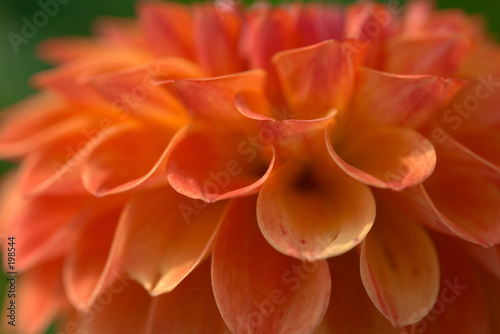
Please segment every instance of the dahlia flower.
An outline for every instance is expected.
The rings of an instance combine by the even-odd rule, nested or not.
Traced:
[[[458,11],[437,11],[430,1],[414,1],[405,6],[361,2],[345,7],[321,3],[241,6],[232,2],[186,5],[163,2],[138,3],[138,20],[106,19],[97,23],[95,38],[67,38],[45,41],[39,48],[41,58],[56,66],[32,78],[38,93],[5,111],[0,134],[0,157],[19,163],[3,180],[1,197],[1,225],[5,271],[9,273],[9,237],[15,237],[15,269],[19,274],[16,299],[16,327],[3,322],[5,331],[40,333],[57,320],[59,333],[464,333],[500,333],[500,90],[500,47],[486,34],[480,20]]]

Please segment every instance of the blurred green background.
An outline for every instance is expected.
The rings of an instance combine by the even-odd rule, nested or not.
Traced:
[[[34,73],[49,68],[35,57],[35,48],[38,42],[54,36],[83,35],[90,35],[92,24],[96,17],[103,16],[134,16],[134,3],[138,0],[69,0],[67,4],[60,5],[58,13],[48,21],[28,43],[19,45],[19,52],[15,53],[8,39],[7,35],[11,32],[19,34],[23,24],[22,17],[32,19],[34,14],[40,10],[39,0],[0,0],[0,109],[5,107],[31,94],[33,91],[29,84],[29,79]],[[482,15],[486,20],[490,32],[494,34],[498,40],[500,33],[500,0],[483,0],[479,1],[463,0],[437,0],[439,8],[461,8],[470,13]],[[13,165],[0,161],[0,175]],[[6,279],[0,276],[0,299],[3,294],[3,283]],[[343,0],[342,3],[351,3],[355,1]]]

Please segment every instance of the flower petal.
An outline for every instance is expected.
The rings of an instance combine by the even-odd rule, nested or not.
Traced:
[[[349,100],[354,87],[355,69],[359,62],[350,50],[353,42],[326,41],[312,46],[280,52],[273,57],[273,62],[277,70],[287,103],[295,117],[301,119],[313,119],[323,117],[334,109],[343,109]]]
[[[334,148],[329,137],[329,131],[325,132],[328,149],[333,160],[349,175],[359,181],[372,186],[401,190],[421,183],[433,172],[436,162],[436,153],[430,141],[416,131],[402,128],[379,128],[359,135],[353,140],[345,143],[342,147]]]
[[[436,237],[435,242],[439,256],[441,271],[441,282],[438,298],[434,306],[427,316],[416,324],[415,329],[416,333],[442,334],[447,333],[467,334],[472,333],[483,334],[494,333],[490,327],[491,318],[499,314],[489,314],[487,297],[492,292],[485,289],[485,285],[480,279],[477,269],[466,261],[466,254],[446,237]]]
[[[367,295],[361,281],[359,266],[359,257],[355,249],[342,255],[328,259],[332,280],[332,297],[326,314],[320,327],[314,334],[346,333],[353,334],[380,333],[387,334],[401,334],[405,333],[401,329],[395,328],[390,323],[377,309]]]
[[[80,321],[82,333],[107,333],[111,334],[132,333],[143,333],[146,328],[151,298],[145,290],[135,282],[121,278],[102,293],[91,306],[89,312],[81,315]]]
[[[236,108],[235,103],[236,96],[244,92],[262,92],[264,88],[266,73],[260,70],[252,70],[250,71],[214,78],[180,80],[175,83],[175,87],[180,98],[191,114],[196,118],[210,121],[218,124],[224,124],[228,123],[234,126],[234,123],[249,122]]]
[[[218,229],[219,223],[226,203],[209,204],[184,197],[169,187],[140,192],[131,198],[123,213],[119,234],[116,241],[122,245],[123,259],[125,267],[130,276],[136,280],[154,296],[172,291],[210,252],[213,239]]]
[[[427,315],[435,303],[439,290],[439,264],[437,254],[432,242],[426,231],[406,216],[397,213],[388,205],[380,207],[380,200],[377,207],[377,218],[371,231],[362,244],[360,267],[362,281],[370,298],[379,310],[395,327],[405,326],[417,322]]]
[[[342,40],[343,35],[344,15],[343,8],[336,4],[320,3],[308,4],[306,3],[302,4],[296,3],[299,12],[296,21],[296,26],[294,30],[298,36],[300,46],[306,46],[316,44],[326,40]]]
[[[473,49],[473,45],[471,41],[463,36],[446,34],[436,35],[433,33],[425,36],[413,37],[398,36],[388,41],[385,48],[385,54],[387,57],[383,70],[387,72],[402,74],[421,74],[434,75],[444,77],[454,77],[461,64]]]
[[[8,116],[2,123],[2,127],[0,131],[0,157],[4,158],[10,158],[19,157],[31,152],[48,142],[53,140],[67,132],[75,131],[89,125],[87,120],[80,118],[71,118],[72,114],[71,110],[64,107],[63,103],[50,94],[42,93],[31,97],[1,112],[3,116]]]
[[[138,8],[141,26],[147,47],[151,50],[152,53],[159,57],[180,57],[190,59],[193,57],[192,43],[192,15],[189,7],[182,4],[172,3],[142,3]]]
[[[238,44],[241,25],[240,14],[234,6],[226,5],[222,8],[216,4],[208,4],[206,5],[195,5],[193,15],[194,45],[195,56],[198,62],[209,76],[226,75],[243,71],[243,62],[239,55]]]
[[[100,200],[99,205],[108,208],[105,212],[95,216],[89,222],[79,233],[64,263],[63,270],[63,281],[66,294],[68,299],[74,308],[80,311],[87,309],[89,299],[93,290],[97,284],[105,265],[111,246],[116,226],[121,212],[122,206],[114,207],[110,207],[108,203],[104,203]]]
[[[149,314],[149,319],[146,334],[167,333],[200,334],[213,334],[230,333],[222,318],[219,311],[213,295],[210,274],[211,262],[207,260],[201,264],[180,283],[178,287],[168,294],[164,294],[153,299]]]
[[[299,334],[312,333],[322,319],[328,305],[331,281],[327,264],[325,260],[312,263],[303,262],[283,255],[273,249],[260,234],[255,217],[255,198],[233,199],[226,214],[214,246],[212,257],[212,283],[216,300],[223,318],[233,333],[254,333]]]
[[[357,86],[352,109],[348,116],[350,122],[366,124],[377,124],[393,126],[407,126],[415,128],[427,121],[437,112],[443,109],[465,84],[463,80],[453,79],[446,79],[433,76],[401,75],[386,73],[364,68],[359,73],[357,80]]]
[[[370,229],[375,218],[375,203],[372,195],[368,187],[353,180],[344,173],[330,161],[314,166],[301,165],[299,161],[289,161],[273,171],[261,190],[258,198],[257,215],[260,228],[264,236],[273,247],[284,254],[304,260],[311,261],[338,255],[351,249],[361,242]]]
[[[168,158],[167,177],[172,187],[182,194],[195,199],[201,199],[208,202],[213,202],[219,200],[258,192],[262,184],[267,178],[274,165],[274,149],[266,150],[266,143],[251,135],[246,136],[236,133],[221,135],[205,129],[187,128],[175,140],[177,144],[173,148]]]
[[[109,127],[103,135],[102,141],[96,143],[86,158],[81,171],[82,182],[87,190],[96,196],[103,196],[128,190],[144,182],[148,177],[150,172],[162,157],[164,151],[173,135],[173,131],[169,134],[167,129],[159,130],[145,127],[138,123],[129,122]]]
[[[19,193],[10,195],[17,198],[11,200],[10,212],[4,212],[5,226],[4,234],[16,236],[16,247],[19,251],[16,257],[16,268],[20,271],[25,270],[42,261],[62,254],[68,251],[74,241],[81,222],[79,218],[84,211],[89,209],[89,198],[81,195],[65,196],[60,197],[48,196],[19,197]]]

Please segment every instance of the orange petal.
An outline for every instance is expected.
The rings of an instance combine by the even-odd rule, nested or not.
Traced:
[[[87,313],[81,314],[80,321],[80,327],[83,333],[107,333],[111,334],[132,333],[143,333],[146,327],[151,298],[145,290],[141,286],[134,282],[122,277],[102,292],[94,302]]]
[[[192,59],[193,50],[192,49],[192,22],[191,13],[189,7],[181,4],[167,3],[143,3],[138,8],[141,26],[147,47],[157,56],[162,57],[179,57]]]
[[[390,323],[376,308],[368,297],[362,284],[359,267],[359,257],[356,251],[353,250],[345,254],[329,259],[330,270],[332,277],[332,294],[330,303],[326,314],[320,327],[314,334],[348,333],[353,334],[381,333],[386,334],[404,334],[403,330],[395,328]]]
[[[382,128],[368,131],[358,136],[353,141],[348,141],[338,148],[332,147],[328,132],[326,132],[327,143],[331,157],[347,174],[359,181],[372,186],[401,190],[421,183],[433,172],[436,162],[436,153],[430,141],[416,131],[402,128]]]
[[[16,257],[16,267],[20,270],[24,270],[40,262],[54,257],[68,251],[74,241],[81,222],[81,213],[90,209],[89,197],[69,195],[60,197],[48,196],[39,196],[24,198],[18,198],[12,201],[12,206],[5,219],[5,234],[16,236],[16,247],[19,251]],[[10,196],[19,196],[16,192]]]
[[[219,225],[225,203],[208,204],[190,199],[178,194],[169,187],[147,191],[143,191],[131,198],[124,211],[119,234],[116,237],[116,242],[121,244],[125,267],[129,274],[154,296],[169,292],[175,288],[207,255],[210,251],[212,242]]]
[[[294,30],[298,36],[299,42],[298,40],[299,46],[308,46],[328,40],[343,40],[343,31],[344,17],[343,8],[337,4],[319,3],[315,3],[313,4],[299,4],[298,13],[296,21],[296,26]]]
[[[264,7],[245,12],[246,26],[241,39],[241,53],[247,57],[249,62],[250,68],[261,68],[267,70],[271,68],[271,59],[277,52],[293,48],[296,44],[291,31],[293,22],[291,16],[284,10],[280,8],[273,9]]]
[[[360,72],[357,79],[356,95],[353,99],[354,103],[348,116],[350,121],[358,124],[371,126],[373,124],[407,126],[416,128],[426,122],[437,112],[443,109],[465,84],[463,80],[453,79],[445,79],[433,76],[397,75],[364,68]]]
[[[179,135],[168,159],[167,174],[168,180],[174,189],[189,197],[210,202],[258,192],[260,187],[267,178],[274,165],[274,149],[266,150],[267,142],[261,142],[257,136],[239,134],[235,133],[226,135],[221,135],[205,129],[187,128]]]
[[[76,194],[86,192],[80,178],[81,167],[87,156],[94,146],[102,140],[103,134],[107,130],[108,122],[105,127],[103,122],[99,124],[82,119],[74,119],[75,125],[71,131],[67,131],[62,134],[56,139],[44,145],[33,152],[26,157],[21,168],[20,186],[22,191],[27,194]],[[83,129],[79,126],[85,126]]]
[[[330,274],[325,260],[312,263],[303,262],[283,255],[272,248],[262,236],[258,228],[255,213],[255,198],[233,200],[226,214],[214,246],[212,258],[212,283],[216,300],[223,318],[233,333],[277,333],[299,334],[312,332],[319,324],[327,308],[330,295]]]
[[[473,333],[481,334],[494,333],[490,327],[490,318],[499,314],[489,314],[487,296],[492,292],[486,290],[475,267],[468,263],[465,253],[447,238],[439,237],[434,240],[438,249],[441,271],[441,283],[437,300],[434,306],[427,316],[416,324],[415,333],[442,334],[449,333],[466,334]]]
[[[37,53],[42,60],[55,65],[65,63],[88,56],[93,56],[99,51],[103,50],[103,45],[90,38],[61,37],[57,38],[53,38],[41,42],[37,47]]]
[[[272,58],[279,76],[288,105],[296,118],[303,119],[312,119],[322,117],[329,113],[332,109],[343,109],[349,100],[353,89],[355,77],[355,67],[359,62],[351,52],[352,42],[328,41],[308,47],[280,52]]]
[[[229,123],[231,126],[248,120],[241,115],[236,108],[235,103],[235,99],[238,94],[252,92],[263,92],[265,81],[265,72],[258,70],[252,70],[246,72],[214,78],[180,80],[175,83],[175,87],[179,96],[189,111],[194,117],[215,122],[219,125]]]
[[[158,130],[146,128],[139,124],[128,122],[108,128],[101,141],[96,143],[92,150],[85,159],[81,172],[83,184],[89,192],[97,196],[103,196],[128,190],[142,183],[150,176],[151,172],[162,158],[163,153],[173,135],[164,129],[161,134]]]
[[[102,212],[93,213],[89,222],[79,233],[65,261],[63,269],[63,281],[67,297],[74,308],[78,310],[86,310],[90,296],[98,282],[105,265],[111,246],[116,226],[121,213],[122,205],[116,206],[116,204],[112,205],[107,201],[100,200],[94,204],[107,209]]]
[[[500,208],[498,204],[500,200],[500,184],[498,180],[500,169],[474,154],[448,136],[446,141],[436,146],[439,159],[434,174],[423,184],[422,193],[430,207],[446,226],[461,238],[488,247],[493,246],[500,243]],[[449,166],[457,166],[450,169]]]
[[[380,69],[384,59],[383,46],[386,39],[399,31],[400,20],[397,13],[398,8],[391,7],[369,1],[363,1],[352,4],[347,8],[345,16],[344,33],[344,38],[358,39],[353,51],[358,53],[362,50],[368,54],[364,59],[364,65],[371,68]]]
[[[153,299],[149,314],[149,319],[146,334],[167,333],[200,334],[213,334],[230,333],[222,318],[219,311],[213,295],[210,275],[211,261],[205,261],[180,283],[178,287],[168,294],[164,294]]]
[[[368,187],[353,180],[330,161],[314,166],[308,166],[296,161],[289,161],[273,171],[261,190],[258,198],[257,215],[260,228],[264,236],[273,247],[284,254],[308,261],[312,261],[338,255],[351,249],[361,242],[370,229],[375,218],[375,203],[372,195]]]
[[[387,72],[402,74],[417,74],[434,75],[444,77],[454,77],[461,64],[472,50],[473,46],[470,40],[462,36],[445,34],[438,35],[432,34],[416,37],[396,37],[387,42],[385,49],[386,61],[383,70]]]
[[[371,231],[362,244],[360,266],[362,281],[370,298],[382,314],[396,327],[409,325],[418,321],[425,317],[435,303],[439,291],[439,264],[437,254],[432,241],[425,230],[406,216],[398,214],[389,206],[381,206],[379,200],[377,208],[377,218]]]
[[[0,157],[5,158],[19,157],[33,151],[42,145],[58,137],[66,132],[80,129],[88,124],[82,119],[71,119],[72,112],[69,109],[64,107],[63,103],[50,94],[42,93],[33,96],[9,108],[2,111],[4,118],[0,132]]]
[[[43,88],[57,93],[67,100],[88,107],[97,107],[100,111],[109,110],[109,103],[105,101],[92,89],[84,85],[86,78],[109,71],[114,71],[149,61],[149,58],[140,53],[132,51],[127,52],[115,50],[112,50],[89,57],[82,58],[65,64],[51,70],[45,71],[35,75],[32,80],[34,85],[38,88]]]
[[[205,5],[195,5],[193,15],[194,49],[196,58],[198,62],[209,76],[226,75],[243,71],[243,62],[239,55],[238,44],[240,35],[241,23],[240,15],[235,7],[228,5],[222,8],[216,4],[209,4]]]

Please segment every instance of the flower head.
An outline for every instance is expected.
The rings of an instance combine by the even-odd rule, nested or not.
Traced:
[[[11,108],[0,132],[0,157],[20,162],[20,167],[5,179],[2,201],[2,232],[17,239],[16,269],[20,272],[19,328],[22,333],[38,333],[57,318],[62,330],[89,333],[420,333],[489,333],[498,331],[500,262],[499,119],[495,104],[500,98],[500,48],[488,39],[479,23],[458,11],[435,11],[429,1],[416,1],[403,8],[362,1],[347,7],[323,4],[256,5],[247,9],[232,1],[188,6],[166,3],[143,3],[138,6],[139,21],[108,20],[97,23],[95,39],[51,39],[40,46],[41,57],[58,65],[53,69],[36,75],[33,81],[41,92]]]

